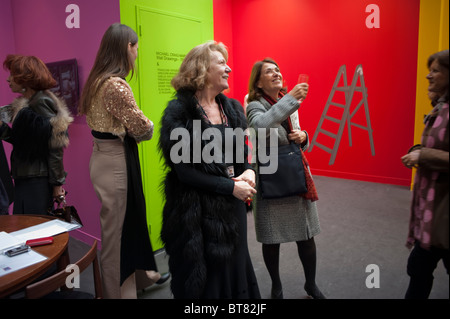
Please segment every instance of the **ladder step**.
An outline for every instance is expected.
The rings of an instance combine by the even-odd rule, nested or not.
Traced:
[[[335,139],[337,138],[337,134],[332,133],[323,129],[319,129],[319,133],[320,132],[326,135]]]
[[[330,102],[330,106],[331,105],[338,107],[345,108],[345,105],[333,102]]]
[[[336,87],[335,90],[338,91],[345,92],[349,92],[351,88],[352,87],[349,86],[345,87]],[[355,86],[354,91],[362,92],[362,87],[356,87]]]
[[[331,117],[326,115],[325,117],[324,115],[324,118],[331,121],[339,124],[341,121],[341,120]]]
[[[317,142],[315,142],[314,146],[316,146],[322,149],[331,154],[332,153],[332,149],[329,148]]]
[[[353,126],[355,126],[361,129],[369,131],[369,128],[361,125],[359,124],[353,123],[349,123]]]

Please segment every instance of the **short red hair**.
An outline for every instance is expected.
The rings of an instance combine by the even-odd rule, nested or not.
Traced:
[[[46,90],[52,88],[57,84],[51,73],[42,60],[34,56],[8,55],[3,63],[4,68],[10,71],[11,76],[14,78],[14,82],[26,88],[30,88],[34,90]]]

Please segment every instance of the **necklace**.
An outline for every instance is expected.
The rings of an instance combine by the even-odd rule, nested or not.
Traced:
[[[221,120],[222,124],[227,127],[228,127],[228,119],[223,109],[223,107],[220,101],[220,99],[218,102]],[[197,99],[197,104],[200,109],[202,113],[203,118],[211,125],[213,125],[210,120],[207,114],[202,106]]]

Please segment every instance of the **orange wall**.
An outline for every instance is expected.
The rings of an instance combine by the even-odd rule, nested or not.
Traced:
[[[430,113],[431,107],[427,94],[428,81],[425,79],[428,73],[427,64],[428,57],[435,52],[449,48],[449,0],[421,0],[420,5],[420,19],[419,24],[418,47],[417,81],[416,98],[415,124],[414,139],[411,143],[416,144],[420,143],[422,132],[424,128],[423,119],[424,115]],[[414,179],[414,172],[410,183],[412,184]]]

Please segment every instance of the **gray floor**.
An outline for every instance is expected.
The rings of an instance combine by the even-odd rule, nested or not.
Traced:
[[[405,187],[316,176],[315,181],[319,194],[318,208],[322,231],[316,238],[318,258],[317,283],[328,299],[402,299],[406,290],[409,278],[406,273],[406,262],[410,251],[404,246],[408,226],[411,191]],[[303,299],[308,298],[303,290],[304,280],[303,270],[297,254],[295,243],[281,244],[280,269],[285,299]],[[250,213],[248,217],[248,246],[263,299],[270,298],[271,282],[263,261],[261,251],[261,244],[256,241],[254,229],[253,217]],[[430,299],[449,299],[449,278],[441,261],[434,274],[435,280]],[[155,285],[138,291],[139,299],[172,299],[168,282],[160,286]],[[70,245],[71,259],[75,260],[88,250],[88,246],[81,242],[71,238]],[[89,270],[81,275],[81,290],[93,291],[91,271]],[[156,258],[161,272],[167,270],[167,257],[160,253]],[[367,288],[366,281],[373,285],[378,282],[373,278],[379,269],[379,288]]]

